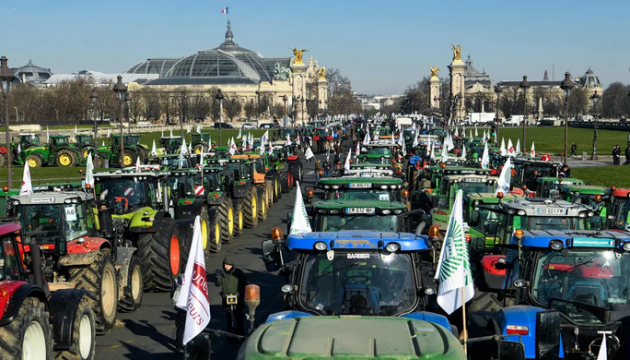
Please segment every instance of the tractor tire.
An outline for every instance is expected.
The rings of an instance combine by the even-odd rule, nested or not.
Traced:
[[[52,350],[53,342],[51,330],[51,326],[49,322],[49,315],[46,310],[46,305],[39,299],[32,297],[27,297],[21,305],[17,314],[14,319],[10,324],[0,327],[0,358],[4,360],[52,360]]]
[[[144,290],[170,291],[175,277],[180,273],[181,256],[180,235],[176,224],[174,220],[170,218],[163,218],[158,225],[158,232],[144,235],[138,242],[138,253],[142,266],[144,285]]]
[[[217,208],[217,215],[219,219],[221,226],[221,239],[223,243],[229,243],[233,242],[234,238],[235,222],[235,215],[231,199],[227,199]]]
[[[87,161],[88,154],[89,155],[94,153],[94,147],[90,145],[85,145],[87,146],[83,146],[80,151],[80,157],[83,163]]]
[[[249,192],[247,196],[244,200],[244,209],[243,207],[244,215],[244,223],[245,227],[250,228],[256,228],[258,224],[258,215],[259,209],[257,189],[254,185],[252,185]]]
[[[301,164],[298,163],[291,167],[291,172],[293,179],[293,181],[302,181],[302,168]]]
[[[95,355],[95,316],[90,306],[88,298],[84,296],[76,310],[74,321],[72,327],[72,341],[69,349],[55,352],[55,360],[92,360]]]
[[[143,279],[143,274],[140,260],[137,255],[133,255],[130,260],[128,273],[127,286],[124,287],[122,296],[119,302],[119,311],[124,312],[134,312],[141,306],[143,298],[143,288],[144,284]]]
[[[267,195],[268,203],[268,208],[270,208],[274,203],[273,185],[273,181],[267,180],[265,182],[265,187]]]
[[[42,157],[38,154],[34,153],[32,154],[31,154],[26,157],[26,161],[29,165],[30,168],[41,167],[42,167],[44,163]]]
[[[234,210],[234,235],[238,236],[242,234],[245,225],[244,218],[244,207],[245,199],[238,199],[236,203],[236,206]]]
[[[77,163],[77,158],[76,153],[69,149],[61,149],[56,153],[55,158],[55,162],[57,166],[62,167],[71,167],[76,165]]]
[[[280,176],[276,175],[273,180],[273,202],[278,202],[279,200],[282,196],[282,190],[279,177]]]
[[[261,193],[260,198],[259,204],[258,221],[259,223],[265,221],[266,221],[267,217],[269,203],[268,202],[268,193],[266,184],[265,184]]]
[[[291,189],[289,176],[288,172],[281,172],[280,174],[280,178],[281,192],[284,193],[289,193]]]
[[[193,154],[201,154],[202,151],[206,152],[208,151],[204,151],[204,145],[202,144],[198,144],[193,147]]]
[[[123,157],[124,161],[123,162],[123,167],[127,167],[135,165],[135,164],[137,160],[138,156],[137,152],[131,149],[129,149],[125,148],[123,152]],[[115,152],[118,154],[119,150]]]
[[[208,224],[208,246],[209,252],[213,253],[217,253],[221,251],[222,245],[222,240],[221,236],[222,232],[222,227],[220,215],[216,212],[215,215],[210,218]],[[209,255],[205,262],[208,263],[209,260]]]
[[[149,156],[149,151],[143,147],[141,146],[137,146],[137,152],[140,158],[141,164],[145,164],[148,162]]]
[[[116,318],[118,298],[117,273],[112,260],[110,249],[102,249],[92,264],[88,266],[69,268],[69,281],[75,285],[75,288],[88,290],[87,295],[95,315],[96,331],[99,334],[105,334],[109,332],[114,325]]]
[[[7,159],[8,155],[6,154],[1,154],[0,152],[0,167],[7,167]]]
[[[468,307],[467,311],[474,312],[484,311],[491,312],[497,312],[503,308],[503,304],[496,298],[496,294],[489,292],[482,292],[475,288],[475,295]]]

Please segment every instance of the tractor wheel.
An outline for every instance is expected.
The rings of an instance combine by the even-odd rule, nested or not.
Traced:
[[[41,156],[38,154],[34,153],[32,154],[31,154],[26,157],[26,161],[28,164],[30,168],[41,167],[43,166],[43,160]]]
[[[291,174],[294,182],[295,181],[302,181],[301,176],[301,168],[300,164],[294,164],[291,168]]]
[[[105,334],[109,332],[113,326],[116,318],[118,297],[117,274],[111,256],[111,251],[108,249],[101,250],[92,264],[88,266],[70,268],[69,273],[70,274],[69,281],[75,285],[75,288],[87,290],[91,305],[95,314],[96,331],[100,334]]]
[[[274,202],[278,202],[281,197],[282,193],[282,191],[279,176],[275,175],[273,181],[273,200]]]
[[[234,210],[234,235],[240,235],[243,233],[244,225],[245,225],[244,218],[244,207],[245,199],[238,199],[236,203],[236,206]]]
[[[247,196],[244,200],[244,223],[247,228],[256,228],[258,224],[258,214],[259,206],[258,202],[257,189],[253,184],[250,188],[249,194]]]
[[[267,194],[268,204],[268,208],[272,206],[274,203],[273,185],[273,181],[267,180],[265,182],[265,190]]]
[[[136,162],[138,155],[134,150],[130,149],[124,149],[123,154],[123,166],[126,167],[133,166]],[[119,153],[118,150],[117,153]]]
[[[72,325],[72,341],[69,349],[62,351],[55,352],[55,359],[60,360],[93,360],[95,353],[95,316],[90,306],[88,298],[84,296],[76,310],[74,321]]]
[[[141,146],[137,146],[137,152],[140,158],[140,160],[142,164],[146,164],[148,161],[148,157],[149,153],[148,150]]]
[[[80,152],[81,159],[85,162],[89,154],[94,153],[94,147],[90,145],[85,145],[87,146],[83,146]]]
[[[258,221],[259,223],[265,221],[266,221],[267,217],[268,209],[268,203],[267,194],[268,194],[267,190],[266,185],[265,185],[261,194],[259,204]]]
[[[7,159],[8,155],[6,153],[4,154],[0,153],[0,167],[6,167],[7,165]],[[4,147],[0,147],[1,148],[3,148]]]
[[[159,291],[170,291],[175,276],[179,274],[181,261],[180,256],[181,251],[178,228],[174,220],[170,218],[163,218],[159,223],[157,233],[149,234],[144,235],[138,242],[138,252],[141,262],[143,271],[144,289],[147,290],[154,288]]]
[[[227,199],[217,208],[217,214],[219,218],[221,226],[221,239],[223,243],[230,243],[234,240],[235,220],[235,215],[232,203],[232,200]]]
[[[281,189],[282,193],[289,193],[291,189],[290,184],[289,176],[288,172],[281,172],[280,175],[280,179]]]
[[[141,305],[143,298],[143,274],[140,260],[137,255],[132,255],[129,265],[128,273],[127,286],[124,287],[123,291],[123,295],[119,302],[119,311],[130,312],[136,311]]]
[[[220,214],[217,213],[209,220],[208,225],[208,237],[209,235],[208,241],[209,251],[213,253],[217,253],[221,251],[222,245],[221,232],[222,234],[221,221]],[[209,262],[209,256],[206,261]]]
[[[202,144],[198,144],[194,146],[193,151],[194,154],[201,154],[201,153],[204,149],[204,145]]]
[[[49,320],[49,314],[47,313],[45,304],[39,299],[32,297],[27,297],[21,305],[17,314],[11,323],[5,326],[0,327],[0,358],[7,360],[52,360],[52,346],[53,342]]]
[[[413,171],[411,175],[412,175],[410,181],[411,179],[411,186],[412,190],[419,190],[420,188],[418,184],[418,180],[419,172],[417,171]]]
[[[77,162],[77,158],[75,153],[72,150],[68,149],[62,149],[57,152],[57,153],[55,157],[55,162],[57,166],[62,167],[70,167],[75,166]]]

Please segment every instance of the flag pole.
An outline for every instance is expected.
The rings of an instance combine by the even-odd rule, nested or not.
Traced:
[[[462,324],[463,332],[463,345],[465,354],[467,354],[467,341],[468,335],[467,336],[466,316],[466,308],[465,304],[466,302],[465,293],[465,289],[466,285],[461,288],[462,292],[462,306],[463,326]]]

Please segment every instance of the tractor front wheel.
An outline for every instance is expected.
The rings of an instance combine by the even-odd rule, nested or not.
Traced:
[[[291,189],[290,181],[288,172],[285,171],[280,173],[280,177],[281,191],[283,193],[289,193]]]
[[[76,165],[77,161],[76,155],[72,150],[68,149],[62,149],[57,152],[57,153],[55,157],[55,162],[57,166],[62,167],[71,167]]]
[[[37,154],[34,153],[27,156],[26,161],[28,164],[30,168],[41,167],[43,166],[43,160],[41,156]]]
[[[171,218],[163,218],[159,223],[157,227],[157,232],[144,235],[138,242],[138,254],[140,258],[143,272],[144,285],[144,289],[147,290],[154,288],[160,291],[170,291],[174,278],[179,274],[181,261],[180,256],[181,249],[179,238],[179,232],[175,221]]]
[[[127,276],[127,286],[124,287],[123,291],[123,295],[119,302],[119,310],[126,312],[134,312],[140,307],[143,299],[143,288],[144,284],[143,279],[143,274],[140,260],[137,255],[132,255],[129,265]]]
[[[257,188],[253,185],[252,185],[247,196],[244,200],[245,200],[244,209],[244,214],[245,226],[249,228],[256,228],[258,224],[258,210],[259,208],[258,203],[258,199]]]
[[[259,205],[258,222],[261,222],[266,221],[267,217],[268,209],[268,193],[267,189],[266,184],[264,184],[260,197]]]
[[[55,358],[61,360],[90,360],[94,358],[95,352],[95,316],[90,306],[88,298],[84,296],[76,310],[74,321],[72,325],[72,339],[70,347],[68,350],[60,351],[56,352]]]
[[[235,226],[235,214],[233,206],[231,200],[227,199],[217,208],[217,214],[221,227],[221,241],[224,243],[230,243],[234,240]]]
[[[243,233],[244,225],[245,227],[244,220],[244,205],[245,199],[238,199],[236,203],[236,205],[234,213],[234,234],[236,235],[240,235]]]
[[[8,360],[52,360],[52,341],[51,326],[45,304],[39,299],[33,297],[29,297],[24,300],[12,322],[5,326],[0,327],[0,358]]]

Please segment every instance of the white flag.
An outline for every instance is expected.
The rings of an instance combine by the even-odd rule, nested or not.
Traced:
[[[486,139],[486,135],[485,131],[484,131],[482,139],[482,143],[487,143]]]
[[[607,345],[606,334],[603,334],[603,337],[601,345],[597,356],[597,360],[607,360]]]
[[[305,157],[307,160],[313,157],[314,157],[314,155],[310,147],[308,147],[305,154]]]
[[[182,143],[181,150],[181,154],[186,154],[188,153],[188,149],[186,145],[185,138],[182,138]]]
[[[515,151],[512,141],[511,143],[511,139],[508,139],[508,145],[507,149],[508,155],[512,156],[515,155]]]
[[[191,126],[187,126],[187,133],[191,133]]]
[[[520,139],[517,139],[516,149],[515,150],[515,154],[519,154],[521,152]]]
[[[401,146],[403,146],[404,142],[403,133],[403,131],[400,131],[399,133],[398,144]]]
[[[443,145],[442,148],[441,156],[441,160],[442,162],[446,162],[448,157],[448,153],[446,145]]]
[[[475,137],[478,137],[478,132],[477,125],[475,125]],[[485,132],[484,133],[485,135]]]
[[[434,145],[435,145],[432,141],[431,143],[431,147],[430,160],[435,160],[434,151]]]
[[[469,142],[473,140],[472,129],[470,129],[469,132]],[[475,129],[476,131],[476,128]]]
[[[135,171],[136,173],[140,173],[141,171],[141,164],[140,159],[138,156],[137,159],[135,167]]]
[[[173,137],[173,133],[171,128],[170,130],[170,135],[171,139]]]
[[[370,141],[369,133],[366,133],[365,137],[364,138],[363,145],[368,145]]]
[[[312,230],[308,218],[303,200],[300,186],[298,181],[296,179],[296,188],[297,188],[292,219],[290,231],[289,234],[300,233],[308,233],[312,232]]]
[[[87,158],[86,165],[86,174],[85,183],[91,185],[93,188],[94,184],[93,172],[94,168],[92,158],[92,154],[90,153]]]
[[[412,146],[415,150],[418,147],[419,143],[419,138],[418,140],[419,132],[417,131],[416,130]]]
[[[352,149],[349,149],[349,151],[346,159],[344,164],[344,168],[346,171],[350,171],[350,161],[351,157]]]
[[[501,143],[500,152],[501,156],[507,156],[508,154],[507,150],[505,146],[504,138],[502,138]]]
[[[105,146],[105,142],[103,140],[102,145],[103,146]]]
[[[49,138],[50,134],[49,136],[49,129],[47,125],[46,136],[47,134],[47,143],[51,142],[50,141]]]
[[[266,143],[269,139],[269,131],[267,130],[264,134],[262,138],[261,139],[261,144],[263,140],[263,138]]]
[[[532,157],[536,157],[535,148],[534,142],[532,142],[532,146],[530,150],[530,156]]]
[[[379,134],[378,130],[379,129],[375,130],[374,135],[374,139],[375,141],[379,141]]]
[[[360,153],[360,145],[358,141],[356,146],[355,153],[355,158],[358,158],[358,156]]]
[[[157,156],[157,149],[155,140],[153,140],[153,143],[151,153],[152,156]]]
[[[248,149],[248,141],[247,143],[248,137],[246,136],[245,135],[242,139],[242,147],[243,151],[247,151]]]
[[[21,146],[18,142],[17,153],[20,154],[22,152],[21,147]]]
[[[26,161],[24,165],[23,175],[23,179],[19,195],[32,195],[33,193],[31,178],[30,169],[28,161]]]
[[[454,136],[457,137],[459,136],[458,128],[456,126]]]
[[[177,307],[187,311],[183,341],[183,345],[187,343],[203,331],[209,323],[211,318],[208,291],[207,287],[206,268],[202,243],[202,235],[200,221],[200,217],[196,216],[194,223],[192,241],[183,281],[176,304]]]
[[[488,144],[486,143],[484,147],[484,149],[481,161],[481,165],[483,169],[488,169],[489,167],[489,155]]]
[[[200,134],[201,134],[201,126],[199,125],[197,125],[196,130],[197,133]]]
[[[464,229],[462,199],[463,191],[459,190],[457,194],[450,218],[441,252],[435,279],[439,280],[439,286],[437,300],[438,304],[444,309],[446,313],[451,314],[474,297],[474,288],[469,259],[468,248],[466,241]],[[462,288],[464,288],[465,299],[462,298]]]
[[[464,144],[462,147],[461,157],[465,160],[467,155],[466,152],[466,147]]]
[[[111,129],[109,128],[108,127],[107,138],[110,138],[111,134]]]
[[[510,189],[511,175],[511,158],[508,158],[504,165],[498,180],[495,195],[499,192],[503,192],[504,194],[508,193]]]
[[[237,138],[240,138],[238,139],[242,138],[242,129],[243,128],[239,129],[239,132]]]
[[[268,144],[269,145],[268,148],[268,154],[271,155],[273,154],[273,147],[270,141]]]
[[[74,133],[77,134],[77,125],[75,125]]]
[[[234,138],[231,138],[230,141],[230,147],[229,152],[231,155],[235,155],[237,148],[237,147],[234,141]]]
[[[290,136],[287,132],[286,139],[286,146],[290,146],[291,145],[291,141]]]

